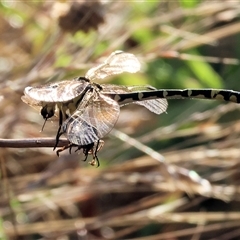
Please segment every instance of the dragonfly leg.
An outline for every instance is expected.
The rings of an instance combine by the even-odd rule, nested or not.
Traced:
[[[88,157],[89,154],[92,154],[92,150],[94,146],[94,143],[89,144],[84,146],[82,146],[84,155],[85,155],[85,159],[82,161],[86,161]]]
[[[89,155],[92,155],[93,157],[93,158],[89,163],[90,165],[98,167],[100,166],[100,164],[99,160],[97,156],[98,151],[103,147],[104,143],[104,141],[102,140],[97,140],[99,141],[86,145],[83,146],[74,144],[72,143],[67,144],[69,145],[64,146],[56,151],[58,157],[59,155],[59,153],[67,149],[69,149],[69,153],[71,154],[72,147],[76,147],[78,148],[74,151],[76,152],[82,149],[83,151],[84,156],[85,154],[85,159],[82,161],[86,161]]]
[[[97,167],[101,166],[100,165],[100,164],[99,160],[97,156],[98,151],[100,151],[104,144],[104,141],[102,140],[98,140],[95,144],[94,142],[92,147],[91,145],[91,148],[88,153],[91,154],[92,154],[93,158],[92,161],[89,162],[90,165],[95,166],[97,162]]]
[[[100,163],[97,156],[96,156],[88,163],[93,166],[100,167],[98,166],[100,166]],[[97,166],[96,166],[96,162],[97,162]]]
[[[57,156],[59,157],[59,153],[67,149],[69,149],[69,153],[72,153],[70,152],[72,147],[73,147],[72,143],[70,143],[67,145],[62,147],[56,151]]]
[[[53,152],[55,150],[59,142],[59,140],[60,136],[64,133],[62,132],[61,132],[63,117],[63,115],[61,110],[59,110],[59,126],[58,131],[56,135],[56,140],[55,145],[53,149]]]
[[[92,154],[92,150],[94,146],[94,143],[89,144],[84,146],[78,145],[74,145],[74,144],[72,145],[77,147],[78,148],[74,151],[76,152],[82,149],[83,149],[83,154],[85,155],[85,159],[82,161],[86,161],[88,157],[89,154]]]

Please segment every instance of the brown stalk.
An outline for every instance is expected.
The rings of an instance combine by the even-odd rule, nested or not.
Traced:
[[[26,139],[0,139],[0,148],[39,148],[50,147],[54,147],[55,145],[56,139],[54,138],[28,138]],[[57,147],[61,147],[65,146],[70,142],[66,139],[60,139],[58,143]]]

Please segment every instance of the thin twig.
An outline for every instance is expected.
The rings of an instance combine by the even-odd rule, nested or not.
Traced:
[[[50,147],[54,147],[56,142],[56,139],[54,138],[29,138],[27,139],[0,139],[0,148],[37,148]],[[60,139],[58,143],[57,147],[61,147],[65,146],[69,144],[69,141],[66,139]]]

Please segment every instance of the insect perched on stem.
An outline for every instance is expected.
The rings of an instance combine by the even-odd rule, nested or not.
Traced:
[[[108,57],[104,63],[90,69],[85,76],[59,82],[36,87],[26,87],[24,91],[24,96],[22,96],[22,100],[29,105],[36,108],[40,108],[40,113],[46,121],[54,115],[58,114],[59,118],[59,128],[56,137],[56,143],[54,149],[57,147],[60,136],[64,133],[70,143],[64,149],[76,146],[83,151],[86,157],[90,154],[93,155],[92,165],[97,160],[98,164],[97,152],[102,148],[103,143],[102,139],[110,132],[117,122],[120,112],[120,107],[132,103],[144,106],[149,110],[157,114],[165,112],[168,106],[167,99],[181,99],[186,98],[213,99],[229,101],[240,103],[240,93],[232,90],[214,89],[168,89],[158,90],[151,86],[125,86],[109,84],[99,84],[93,81],[103,79],[107,77],[125,72],[134,73],[140,70],[140,64],[137,58],[132,54],[119,51],[115,51]],[[98,146],[101,141],[101,147]]]

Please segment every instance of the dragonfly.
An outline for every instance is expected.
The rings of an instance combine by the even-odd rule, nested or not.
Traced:
[[[119,51],[115,51],[101,64],[89,70],[84,77],[78,77],[71,80],[67,80],[35,87],[26,87],[24,91],[24,96],[22,96],[22,101],[39,110],[46,123],[46,121],[55,115],[59,117],[59,128],[56,137],[56,143],[54,149],[56,148],[59,139],[62,134],[65,134],[70,144],[57,151],[57,155],[63,150],[76,146],[84,152],[87,158],[88,153],[92,154],[98,161],[96,153],[102,148],[103,144],[102,138],[114,127],[119,116],[121,107],[129,103],[135,103],[145,107],[156,114],[160,114],[166,111],[168,104],[166,99],[156,99],[144,101],[130,101],[127,103],[120,104],[112,98],[104,94],[127,93],[145,91],[151,91],[157,89],[151,86],[121,86],[110,84],[98,84],[93,81],[103,79],[107,77],[125,72],[134,73],[140,70],[140,63],[136,57],[132,54]]]
[[[103,143],[102,139],[113,129],[118,119],[120,112],[120,107],[129,104],[137,104],[143,106],[155,114],[160,114],[166,112],[168,105],[167,99],[182,99],[189,98],[222,100],[231,102],[240,103],[240,92],[231,90],[219,89],[157,89],[151,86],[146,85],[126,86],[110,84],[100,84],[95,82],[104,78],[125,72],[135,73],[140,70],[140,62],[134,54],[128,53],[121,51],[115,51],[101,64],[88,70],[85,76],[63,81],[35,87],[26,87],[22,99],[27,104],[40,110],[41,114],[46,121],[55,115],[59,116],[59,126],[56,139],[55,149],[62,134],[65,134],[70,143],[64,149],[76,146],[83,151],[86,157],[90,154],[94,155],[92,165],[94,165],[94,159],[99,164],[97,153],[102,147]]]

